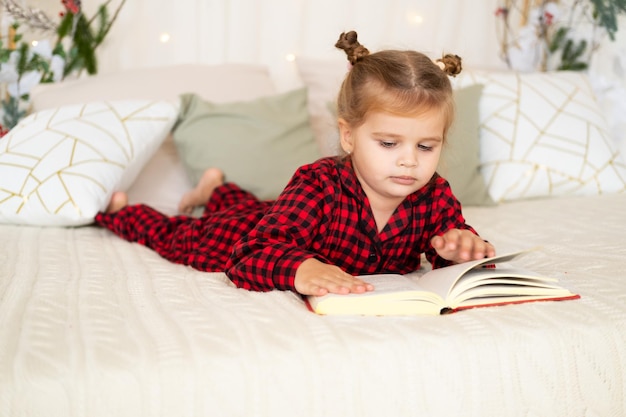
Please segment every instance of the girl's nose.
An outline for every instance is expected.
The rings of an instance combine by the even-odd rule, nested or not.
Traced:
[[[418,165],[418,162],[417,153],[408,151],[408,152],[403,153],[400,157],[398,161],[398,165],[401,166],[410,168],[414,167]]]

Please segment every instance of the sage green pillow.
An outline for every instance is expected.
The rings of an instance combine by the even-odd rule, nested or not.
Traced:
[[[455,89],[454,94],[456,109],[455,120],[448,133],[447,143],[444,147],[437,172],[449,182],[453,192],[463,206],[488,206],[496,205],[490,196],[483,177],[480,171],[479,108],[479,103],[483,88],[482,84],[476,84],[468,87]]]
[[[307,108],[307,90],[302,88],[281,94],[244,102],[218,103],[207,101],[195,94],[181,94],[181,109],[178,122],[173,131],[174,142],[192,183],[196,184],[205,170],[210,167],[220,168],[225,173],[225,181],[233,182],[263,200],[277,198],[299,166],[316,161],[321,155],[310,126]]]

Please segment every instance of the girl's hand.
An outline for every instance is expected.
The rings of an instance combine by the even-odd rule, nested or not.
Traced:
[[[436,236],[431,239],[431,245],[442,258],[456,263],[460,263],[472,260],[476,260],[485,258],[495,256],[495,248],[490,243],[486,242],[478,236],[468,230],[456,229],[452,229],[440,236]]]
[[[320,296],[329,293],[345,294],[352,293],[362,293],[374,290],[373,286],[343,271],[337,266],[326,264],[314,258],[309,258],[303,262],[298,268],[296,272],[294,283],[296,291],[303,295],[311,295]]]

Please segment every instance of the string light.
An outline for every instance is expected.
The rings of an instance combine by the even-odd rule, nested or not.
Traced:
[[[294,62],[296,59],[296,58],[295,54],[291,53],[290,53],[285,56],[286,61],[290,62]]]
[[[422,24],[424,20],[423,16],[417,13],[408,13],[407,15],[407,19],[410,24],[416,25],[420,25]]]
[[[170,40],[170,34],[166,32],[164,32],[160,34],[159,39],[161,43],[168,43]]]

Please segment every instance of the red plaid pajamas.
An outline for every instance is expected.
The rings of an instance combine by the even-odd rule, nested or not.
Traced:
[[[259,291],[268,291],[273,289],[294,290],[295,271],[302,262],[311,257],[337,265],[349,273],[359,275],[385,272],[406,273],[419,268],[421,252],[437,268],[450,263],[439,257],[430,245],[430,239],[452,228],[474,230],[464,222],[460,206],[446,181],[439,177],[417,192],[407,197],[392,216],[384,230],[379,234],[367,199],[349,163],[333,158],[324,158],[298,170],[276,202],[263,202],[232,184],[226,184],[217,188],[207,204],[204,216],[198,219],[185,216],[168,217],[144,205],[129,206],[113,214],[97,214],[96,222],[124,238],[148,246],[170,261],[189,265],[203,271],[224,271],[238,287]]]
[[[176,263],[188,265],[203,271],[223,271],[235,243],[244,235],[252,230],[272,203],[257,200],[253,195],[232,184],[225,184],[216,189],[206,206],[203,216],[199,218],[184,216],[169,217],[145,205],[137,205],[127,206],[115,213],[98,213],[95,218],[95,223],[107,228],[126,240],[139,243],[152,249],[164,258]]]

